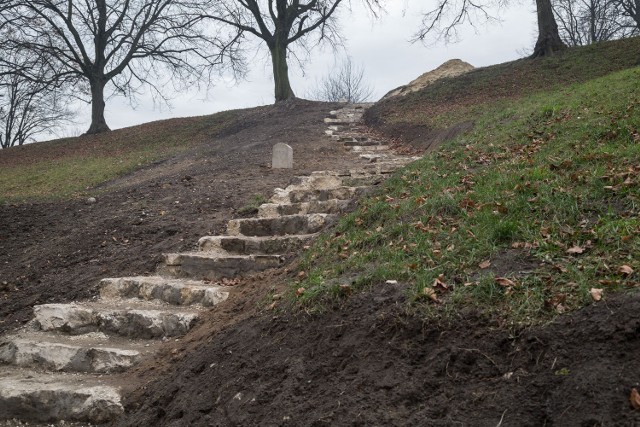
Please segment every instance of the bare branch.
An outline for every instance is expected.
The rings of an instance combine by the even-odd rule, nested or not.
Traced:
[[[339,67],[336,67],[328,71],[327,75],[309,91],[307,96],[311,99],[320,101],[337,102],[345,101],[354,103],[365,102],[371,99],[374,91],[372,86],[367,83],[364,77],[364,69],[360,66],[355,66],[351,58],[349,57],[340,63]]]

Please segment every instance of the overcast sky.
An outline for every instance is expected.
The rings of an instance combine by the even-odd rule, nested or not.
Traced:
[[[420,6],[404,10],[404,0],[392,0],[388,2],[385,13],[375,21],[359,6],[359,2],[354,0],[352,14],[344,9],[340,16],[342,32],[346,39],[344,51],[337,54],[329,48],[313,50],[311,59],[302,70],[291,62],[290,73],[293,89],[297,96],[302,97],[346,54],[350,55],[355,63],[363,67],[367,81],[375,88],[374,101],[392,89],[407,83],[427,71],[434,69],[449,59],[458,58],[478,67],[505,62],[521,57],[523,51],[530,50],[535,40],[535,12],[533,3],[515,4],[501,13],[502,23],[463,29],[459,43],[445,45],[443,42],[429,48],[419,43],[412,44],[408,41],[420,23]],[[273,86],[269,58],[263,50],[251,62],[253,67],[246,80],[234,84],[230,79],[218,81],[208,94],[198,93],[185,93],[173,98],[170,110],[166,105],[158,106],[148,97],[142,97],[134,110],[125,99],[113,98],[107,101],[106,118],[110,127],[114,129],[166,118],[204,115],[226,110],[273,103]],[[76,136],[88,128],[90,107],[84,106],[76,124],[64,131],[65,136]],[[432,4],[433,0],[424,2],[425,8]]]

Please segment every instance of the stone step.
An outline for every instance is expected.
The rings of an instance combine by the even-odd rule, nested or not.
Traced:
[[[390,150],[390,146],[386,145],[373,145],[369,146],[357,145],[347,147],[352,151],[358,153],[365,152],[369,152],[386,151]]]
[[[56,331],[72,335],[76,335],[94,332],[100,332],[134,338],[159,338],[183,335],[194,325],[199,316],[198,311],[193,308],[188,309],[175,307],[160,303],[132,300],[114,301],[82,302],[66,304],[47,304],[34,306],[34,325],[38,330],[47,331]]]
[[[111,337],[101,333],[90,333],[82,335],[70,336],[57,333],[34,331],[21,331],[17,334],[4,338],[0,345],[0,364],[7,364],[23,367],[30,367],[52,371],[97,373],[122,372],[139,362],[144,355],[152,354],[157,348],[157,342],[127,340],[117,337]]]
[[[364,110],[360,109],[339,109],[341,110],[336,110],[332,111],[329,113],[331,117],[337,118],[356,118],[354,117],[360,118],[364,115]]]
[[[289,185],[283,190],[278,189],[282,191],[297,190],[324,189],[336,188],[343,185],[340,177],[333,175],[318,175],[310,174],[312,175],[298,176],[292,178]]]
[[[380,146],[385,145],[380,141],[367,138],[368,139],[351,139],[345,138],[347,139],[342,139],[343,145],[348,147],[357,146]]]
[[[302,247],[315,237],[315,234],[307,234],[303,235],[279,236],[248,237],[246,236],[206,236],[199,239],[198,245],[200,251],[206,252],[210,251],[214,252],[223,251],[232,254],[248,255],[255,254],[285,254],[299,251]]]
[[[306,234],[311,234],[318,233],[327,226],[332,224],[338,217],[332,214],[308,214],[306,215],[291,215],[268,218],[250,218],[230,220],[228,224],[227,233],[233,236],[268,236]],[[330,193],[335,190],[317,190],[317,192],[325,192]],[[292,199],[296,199],[295,192],[291,192]],[[304,201],[306,200],[291,200],[295,203]],[[308,191],[301,194],[310,194]]]
[[[326,201],[334,199],[342,200],[346,200],[360,197],[367,194],[370,188],[365,186],[359,187],[351,187],[343,186],[331,189],[310,190],[293,190],[275,194],[270,201],[273,203],[286,204],[290,204],[317,201]]]
[[[360,141],[365,141],[371,139],[370,136],[363,133],[351,131],[337,132],[333,132],[332,139],[339,141],[353,140]]]
[[[258,214],[258,218],[270,218],[282,216],[296,215],[313,214],[317,213],[338,214],[348,211],[354,205],[354,201],[350,199],[340,200],[334,199],[323,201],[316,201],[297,203],[287,203],[283,204],[275,203],[265,203],[259,207]]]
[[[165,261],[170,273],[178,277],[191,277],[201,279],[217,280],[223,278],[230,278],[274,268],[280,267],[284,262],[284,258],[280,255],[221,255],[216,253],[198,252],[186,252],[188,253],[170,254],[165,254]]]
[[[18,419],[22,421],[46,423],[60,421],[99,424],[111,421],[124,413],[119,389],[109,384],[103,379],[88,375],[84,375],[57,373],[44,373],[29,371],[21,369],[2,369],[0,373],[0,418],[5,420]]]
[[[210,286],[200,281],[180,279],[171,279],[158,276],[139,276],[141,277],[107,278],[102,280],[100,293],[102,299],[117,298],[135,298],[145,300],[159,300],[172,305],[184,306],[197,304],[206,307],[210,307],[226,300],[229,294],[224,288],[217,286]]]
[[[360,117],[356,118],[343,117],[339,118],[325,118],[324,121],[325,124],[338,125],[349,125],[354,124],[360,122]]]

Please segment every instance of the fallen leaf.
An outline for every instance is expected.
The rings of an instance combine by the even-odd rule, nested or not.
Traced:
[[[603,289],[601,288],[591,288],[590,290],[590,294],[594,301],[599,301],[602,299]]]
[[[487,261],[484,261],[479,264],[479,268],[481,269],[485,269],[491,266],[491,262],[489,260],[485,260]]]
[[[566,253],[571,254],[581,254],[583,253],[585,249],[581,247],[576,245],[566,250]]]
[[[640,409],[640,394],[636,388],[633,388],[630,395],[629,400],[632,407],[636,410]]]
[[[622,265],[618,270],[618,272],[626,276],[632,275],[634,271],[630,266],[626,265]]]
[[[423,294],[433,301],[434,302],[439,302],[438,296],[437,295],[434,289],[426,287],[423,290]]]
[[[447,290],[448,289],[448,285],[443,281],[442,280],[441,281],[442,277],[441,275],[440,277],[436,278],[433,283],[432,286],[435,288],[439,288],[443,290]]]
[[[346,284],[342,284],[341,286],[340,284],[340,289],[344,294],[349,295],[352,293],[352,289],[350,285]]]
[[[498,285],[508,287],[516,286],[516,283],[513,281],[507,278],[503,277],[496,277],[495,280]]]
[[[305,288],[303,287],[301,287],[296,290],[296,296],[300,297],[301,296],[302,296],[305,291]]]

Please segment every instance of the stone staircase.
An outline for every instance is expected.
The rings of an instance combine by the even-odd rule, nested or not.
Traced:
[[[385,143],[367,135],[359,123],[367,105],[356,104],[331,112],[326,133],[348,150],[371,162],[360,169],[337,171],[320,171],[296,178],[286,189],[276,189],[270,201],[260,206],[257,217],[230,220],[225,236],[205,236],[200,239],[195,252],[164,254],[164,265],[158,268],[158,276],[103,279],[100,284],[100,296],[95,300],[61,304],[47,304],[34,306],[34,319],[22,329],[0,339],[0,421],[0,426],[21,425],[21,421],[36,422],[66,421],[98,424],[113,420],[124,412],[117,375],[145,359],[153,357],[165,340],[187,334],[204,312],[225,301],[233,288],[216,285],[221,279],[241,276],[282,266],[321,231],[335,222],[341,214],[353,208],[356,199],[367,194],[390,173],[416,159],[393,155]]]

